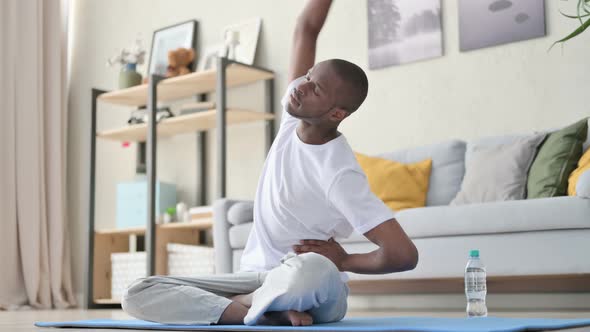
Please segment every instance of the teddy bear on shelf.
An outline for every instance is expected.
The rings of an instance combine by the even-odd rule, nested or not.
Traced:
[[[179,48],[175,50],[170,50],[168,53],[168,65],[166,75],[166,77],[171,77],[183,75],[190,73],[189,65],[192,63],[195,57],[195,51],[192,49],[183,48]]]

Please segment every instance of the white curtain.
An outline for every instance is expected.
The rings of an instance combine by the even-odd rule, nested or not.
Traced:
[[[62,0],[0,0],[0,273],[0,308],[11,309],[27,306],[43,309],[52,308],[66,308],[75,305],[71,277],[71,259],[66,217],[66,121],[67,13],[68,3]]]

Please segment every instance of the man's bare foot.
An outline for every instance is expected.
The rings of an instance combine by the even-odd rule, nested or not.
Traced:
[[[253,293],[250,293],[246,294],[242,294],[236,295],[230,298],[232,301],[237,302],[247,307],[248,308],[250,308],[252,304],[252,301]]]
[[[277,312],[267,312],[261,317],[257,323],[259,325],[284,325],[301,326],[305,326],[312,325],[313,321],[312,317],[309,313],[305,312],[300,312],[292,310],[287,311]]]

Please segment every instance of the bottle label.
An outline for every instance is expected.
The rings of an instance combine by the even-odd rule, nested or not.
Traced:
[[[465,285],[466,291],[473,292],[482,292],[486,291],[486,277],[485,272],[467,272],[465,275]]]

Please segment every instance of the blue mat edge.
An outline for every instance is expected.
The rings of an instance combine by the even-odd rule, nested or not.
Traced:
[[[347,318],[341,322],[300,327],[286,326],[255,326],[233,325],[170,325],[138,320],[123,320],[101,319],[55,322],[36,322],[35,326],[39,327],[68,328],[99,328],[161,330],[182,330],[187,331],[191,330],[212,331],[218,330],[233,331],[307,331],[311,330],[350,331],[394,331],[398,330],[411,331],[468,331],[475,328],[474,324],[485,322],[493,325],[500,323],[512,323],[512,326],[497,326],[484,329],[480,326],[476,331],[495,331],[499,332],[524,331],[531,329],[562,329],[586,326],[590,326],[590,319],[567,319],[559,318],[555,319],[539,318],[507,318],[493,317],[469,319],[465,318],[406,317],[368,317],[358,318]],[[372,328],[366,325],[356,326],[346,326],[354,323],[364,324],[368,321],[379,323],[412,321],[418,319],[432,323],[465,322],[468,326],[442,327],[428,326],[384,326],[376,324]],[[121,323],[128,324],[122,326]]]

